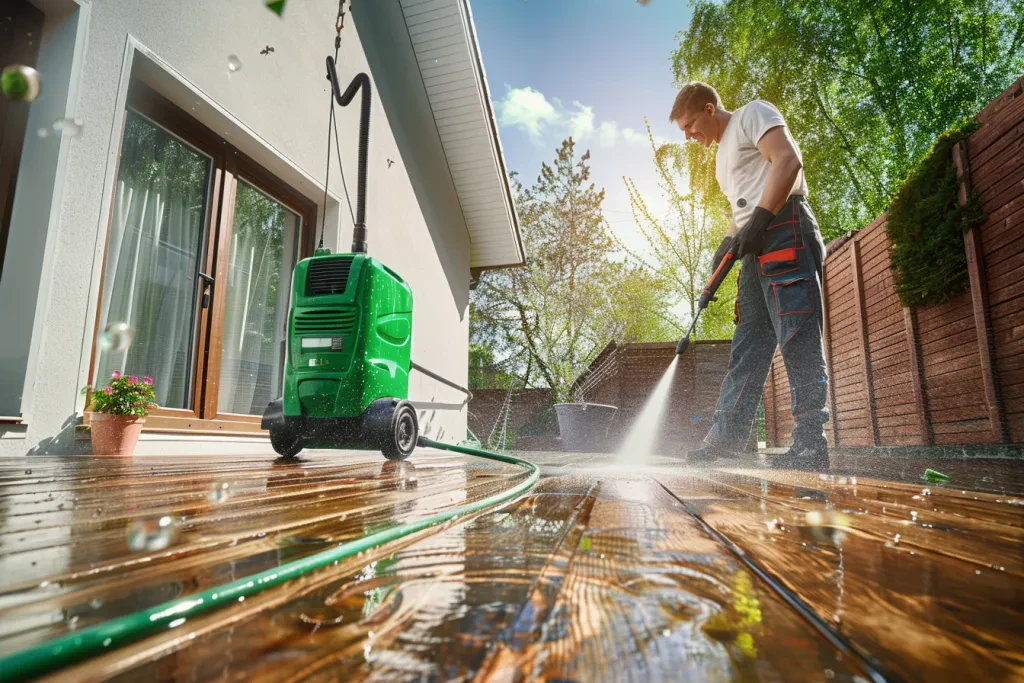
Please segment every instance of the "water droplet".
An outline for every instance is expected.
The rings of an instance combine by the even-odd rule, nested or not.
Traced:
[[[164,516],[157,518],[148,518],[133,520],[129,528],[127,539],[129,548],[134,552],[151,551],[157,551],[165,549],[173,543],[177,535],[177,525],[171,516]]]
[[[25,102],[32,102],[38,95],[40,90],[39,75],[35,69],[29,66],[12,64],[5,67],[0,76],[0,88],[5,96],[14,101]]]
[[[30,469],[26,469],[25,472],[26,475],[30,475],[32,474],[32,470]]]
[[[67,623],[69,630],[76,630],[78,621],[80,617],[76,616],[70,619]]]
[[[101,349],[116,352],[122,352],[128,349],[132,342],[133,336],[133,330],[126,322],[115,322],[107,325],[101,332],[98,339],[98,344]]]
[[[835,675],[833,670],[829,669],[825,669],[824,674],[826,679],[833,679]]]
[[[778,518],[774,518],[766,522],[765,523],[766,527],[770,530],[776,529],[778,525]]]
[[[242,67],[242,61],[235,55],[233,54],[228,56],[228,71],[232,73],[238,72]]]
[[[245,598],[245,596],[241,596],[238,598],[238,602],[244,602]]]
[[[931,495],[931,490],[928,488],[926,488],[922,490],[922,495],[925,496]]]
[[[112,644],[112,639],[110,638],[106,638],[103,642],[103,646],[106,647],[110,646],[111,642]]]
[[[212,503],[219,504],[225,502],[230,497],[229,484],[227,483],[215,483],[211,488],[207,495],[207,499]]]
[[[670,636],[671,632],[670,629],[664,629],[662,632],[662,634],[665,638],[666,637]]]
[[[43,580],[39,585],[40,588],[44,588],[50,585],[50,581],[47,580]]]
[[[103,606],[103,602],[95,597],[94,599],[90,600],[89,605],[94,609],[98,609]]]
[[[898,532],[894,537],[893,542],[895,544],[899,544],[901,536]]]
[[[982,574],[981,573],[981,571],[979,570],[975,570],[975,574],[978,575]]]
[[[922,500],[922,497],[919,495],[915,495],[911,497],[914,500]]]
[[[918,515],[917,511],[911,511],[911,518],[913,521],[917,521]]]
[[[82,123],[80,119],[70,119],[64,118],[56,121],[52,124],[53,130],[62,136],[75,137],[81,133]]]

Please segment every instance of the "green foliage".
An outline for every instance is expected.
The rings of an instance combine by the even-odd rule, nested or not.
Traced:
[[[985,218],[978,197],[971,193],[967,206],[961,207],[957,199],[958,185],[952,150],[957,142],[967,138],[979,125],[975,119],[941,134],[930,150],[911,171],[890,206],[885,227],[891,244],[890,255],[897,294],[905,306],[921,306],[942,303],[966,291],[968,284],[967,264],[962,232]]]
[[[673,302],[682,301],[688,309],[690,321],[695,316],[700,295],[715,266],[711,260],[730,224],[728,201],[718,186],[715,176],[715,152],[696,144],[656,144],[648,123],[647,128],[655,166],[661,179],[660,188],[668,198],[669,214],[666,218],[654,217],[633,180],[625,179],[635,221],[649,247],[653,264],[649,264],[620,240],[619,247],[635,259],[645,263],[650,272],[663,283],[657,295],[671,297]],[[733,271],[720,288],[716,298],[703,313],[694,334],[697,339],[731,339],[734,331],[733,307],[737,289],[737,270]],[[660,328],[661,337],[650,341],[664,341],[679,337],[683,331],[679,325],[673,324],[670,329]]]
[[[86,386],[83,390],[83,395],[92,392],[91,403],[88,409],[94,412],[142,417],[146,417],[148,409],[157,407],[152,381],[149,377],[145,377],[141,380],[135,376],[122,376],[120,372],[114,372],[111,379],[106,386],[99,390],[93,391],[92,386]]]
[[[525,267],[485,272],[471,300],[471,341],[490,348],[522,382],[522,386],[546,386],[552,388],[556,401],[565,400],[575,378],[611,339],[622,336],[638,340],[665,333],[657,326],[671,322],[666,297],[658,295],[659,279],[635,264],[612,261],[615,246],[605,230],[602,209],[604,193],[590,182],[589,151],[578,157],[571,137],[562,143],[552,166],[543,162],[540,175],[530,188],[523,187],[514,173],[512,179],[528,261]]]
[[[732,110],[755,98],[767,99],[780,109],[800,146],[812,202],[826,241],[861,227],[886,210],[904,178],[941,133],[966,116],[974,115],[1024,72],[1024,4],[1019,0],[941,0],[860,2],[852,0],[696,0],[692,20],[671,60],[677,84],[696,79],[709,82],[718,90],[727,109]]]
[[[512,375],[503,369],[503,364],[496,362],[493,348],[481,343],[471,343],[469,347],[469,386],[470,390],[485,389],[497,389],[508,390],[513,379]]]

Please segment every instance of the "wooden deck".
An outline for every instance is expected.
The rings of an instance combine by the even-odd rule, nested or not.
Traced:
[[[352,559],[62,671],[50,680],[202,681],[393,680],[585,681],[606,680],[868,681],[872,665],[888,680],[1024,681],[1024,461],[887,459],[835,460],[832,475],[767,470],[755,459],[726,468],[696,471],[661,457],[644,466],[591,454],[527,454],[544,472],[538,487],[520,500]],[[33,457],[0,463],[0,655],[273,567],[395,524],[499,492],[526,478],[520,468],[424,448],[399,465],[367,453],[323,453],[288,462],[238,457],[143,458]],[[954,476],[944,487],[919,480],[928,465]]]

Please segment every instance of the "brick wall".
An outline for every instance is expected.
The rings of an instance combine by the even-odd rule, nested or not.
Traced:
[[[618,410],[610,431],[609,450],[616,450],[674,357],[676,342],[662,343],[608,345],[577,383],[576,395],[580,400],[617,406]],[[656,449],[661,453],[678,454],[700,443],[709,428],[721,385],[727,369],[731,345],[729,341],[695,341],[679,359]]]
[[[473,390],[473,397],[469,405],[469,413],[468,427],[480,440],[485,442],[499,414],[508,392],[504,390],[479,390]],[[515,433],[520,432],[523,426],[536,418],[538,414],[551,405],[551,390],[542,389],[524,389],[516,391],[513,396],[511,412],[507,429]],[[557,436],[557,429],[550,435]]]
[[[960,169],[962,197],[968,184],[978,192],[988,219],[964,235],[970,278],[970,290],[943,305],[912,309],[902,307],[893,286],[884,214],[863,229],[829,244],[824,268],[825,344],[829,366],[831,419],[826,430],[832,446],[1024,443],[1024,81],[1022,77],[976,116],[983,126],[953,152]],[[786,446],[792,425],[789,390],[781,355],[777,354],[765,390],[767,445]]]

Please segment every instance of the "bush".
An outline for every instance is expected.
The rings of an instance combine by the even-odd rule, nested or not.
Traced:
[[[956,143],[967,138],[980,124],[973,119],[947,131],[938,137],[929,151],[910,172],[889,207],[886,229],[891,245],[890,255],[896,290],[903,305],[911,307],[940,304],[966,291],[968,284],[967,264],[963,238],[963,232],[985,218],[977,195],[970,188],[967,206],[961,207],[957,199],[958,182],[951,152]]]
[[[152,379],[146,376],[140,381],[137,376],[124,376],[119,372],[114,372],[108,384],[100,390],[94,391],[92,386],[86,386],[83,390],[83,394],[92,391],[91,402],[88,408],[93,412],[143,417],[147,415],[148,409],[157,407]]]

